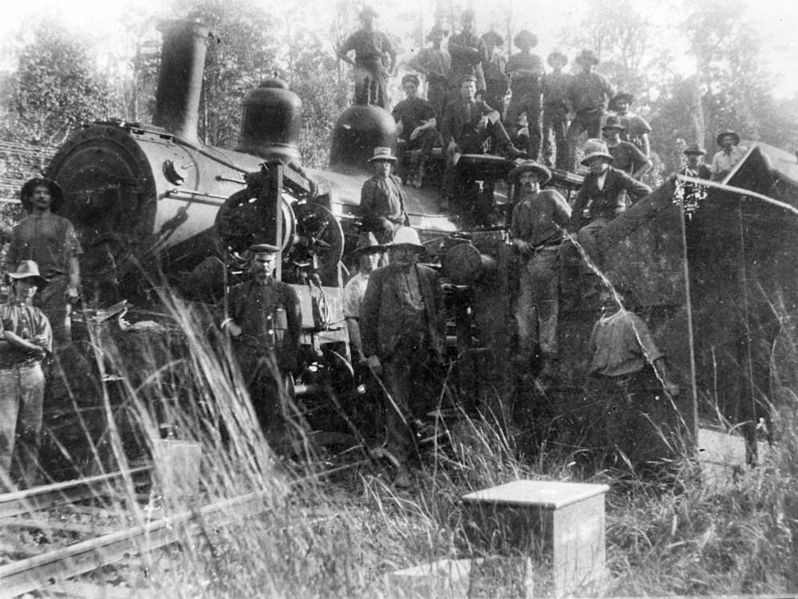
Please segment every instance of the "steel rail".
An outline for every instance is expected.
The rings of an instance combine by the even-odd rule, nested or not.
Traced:
[[[93,497],[108,494],[112,484],[123,481],[126,477],[138,478],[151,472],[151,466],[144,466],[123,472],[118,472],[52,484],[4,494],[0,494],[0,519],[21,514],[47,509],[62,504]]]

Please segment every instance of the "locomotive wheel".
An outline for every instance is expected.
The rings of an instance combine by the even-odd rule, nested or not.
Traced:
[[[318,203],[309,202],[294,204],[293,209],[296,221],[296,237],[295,242],[287,257],[287,261],[291,263],[292,267],[301,267],[312,264],[317,270],[324,285],[338,286],[338,265],[343,255],[344,247],[344,235],[340,224],[330,210]]]

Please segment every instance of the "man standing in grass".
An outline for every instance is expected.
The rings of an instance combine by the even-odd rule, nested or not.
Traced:
[[[52,333],[48,319],[40,309],[33,306],[33,299],[38,290],[46,288],[47,282],[39,273],[38,265],[32,261],[22,261],[15,272],[7,273],[12,282],[12,299],[0,307],[0,492],[13,488],[11,482],[12,457],[16,457],[21,479],[20,486],[35,486],[42,421],[45,380],[40,362],[52,351]]]
[[[445,337],[442,299],[436,271],[418,263],[419,255],[425,251],[415,230],[404,226],[399,230],[388,248],[390,263],[372,273],[361,305],[360,322],[363,350],[372,371],[382,378],[387,397],[385,406],[387,435],[387,449],[402,467],[395,481],[396,486],[407,486],[410,482],[404,467],[412,456],[417,455],[416,436],[418,417],[433,407],[431,400],[438,394],[433,375],[435,365],[442,363]]]

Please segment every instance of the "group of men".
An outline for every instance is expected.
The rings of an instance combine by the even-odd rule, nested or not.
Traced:
[[[650,125],[642,118],[629,110],[635,96],[625,92],[616,93],[608,79],[594,70],[600,59],[590,50],[583,50],[574,58],[580,72],[573,74],[563,72],[569,59],[562,51],[554,50],[546,59],[551,71],[546,73],[541,57],[531,50],[537,46],[537,36],[524,29],[512,39],[518,51],[507,59],[498,51],[505,39],[493,29],[480,36],[475,33],[475,15],[471,9],[461,14],[461,31],[452,35],[437,23],[426,38],[432,43],[406,62],[406,66],[422,75],[427,83],[427,98],[420,93],[422,82],[419,76],[411,73],[403,76],[402,85],[406,98],[394,107],[393,114],[400,127],[400,170],[405,181],[419,186],[423,183],[426,161],[439,138],[451,166],[460,154],[492,152],[514,158],[524,156],[564,170],[573,169],[579,137],[586,132],[590,138],[599,138],[604,133],[621,169],[638,177],[650,167],[649,152]],[[375,29],[376,12],[370,7],[361,12],[362,28],[349,37],[339,49],[339,57],[355,65],[355,102],[388,106],[386,87],[388,76],[396,71],[396,52],[388,36]],[[443,192],[451,196],[453,189],[451,177],[444,176]],[[610,109],[615,118],[612,122],[604,123]],[[441,46],[448,35],[447,50]]]
[[[60,187],[53,181],[43,178],[34,178],[25,183],[21,191],[21,202],[28,215],[13,229],[6,257],[6,273],[10,281],[10,295],[0,307],[0,447],[0,489],[34,485],[38,477],[38,449],[40,444],[45,386],[45,376],[42,364],[53,352],[71,342],[70,313],[71,306],[78,296],[79,280],[79,256],[82,252],[72,222],[57,214],[64,200]]]

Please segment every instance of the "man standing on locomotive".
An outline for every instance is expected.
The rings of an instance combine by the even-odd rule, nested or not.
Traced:
[[[36,305],[41,308],[50,321],[56,349],[71,342],[70,312],[72,303],[77,300],[80,279],[79,258],[82,252],[74,226],[68,219],[55,214],[64,202],[63,193],[58,183],[45,178],[33,178],[25,183],[21,191],[21,202],[28,215],[14,228],[5,264],[15,265],[24,260],[35,261],[48,283],[37,298]]]
[[[633,203],[652,192],[651,188],[618,169],[610,166],[614,159],[603,142],[593,138],[585,144],[582,164],[590,169],[585,177],[574,202],[569,230],[577,233],[578,242],[595,265],[601,267],[602,263],[598,241],[599,232],[612,220],[627,209],[627,196]]]
[[[532,160],[537,160],[541,142],[542,132],[540,119],[541,113],[541,78],[544,72],[542,60],[538,55],[531,52],[538,42],[537,37],[528,30],[523,30],[514,37],[514,43],[521,51],[511,56],[507,63],[506,70],[511,80],[511,86],[512,94],[506,117],[507,127],[516,127],[521,114],[525,113],[527,118],[527,125],[529,134],[528,147],[524,149]],[[517,135],[517,131],[513,131],[513,135]]]
[[[425,251],[414,228],[403,227],[397,233],[392,243],[388,245],[390,263],[372,273],[361,305],[360,322],[363,350],[372,371],[382,379],[387,396],[386,403],[387,449],[403,467],[393,483],[398,486],[409,486],[410,482],[404,468],[406,463],[417,451],[415,436],[417,417],[433,407],[431,401],[437,394],[432,385],[432,366],[442,363],[445,337],[442,299],[436,270],[417,263],[419,255]]]
[[[621,123],[625,128],[621,135],[621,139],[633,143],[648,159],[650,156],[650,141],[649,137],[652,129],[649,123],[643,118],[630,110],[630,106],[634,102],[635,98],[633,94],[626,92],[619,92],[613,98],[610,103],[610,107],[620,119]]]
[[[557,327],[559,308],[559,251],[571,214],[571,209],[564,197],[553,189],[541,190],[541,186],[550,181],[551,173],[547,168],[533,161],[524,161],[509,173],[509,180],[520,187],[520,202],[514,207],[510,232],[514,248],[522,257],[519,295],[516,312],[520,353],[528,366],[537,344],[544,362],[544,375],[551,370],[551,362],[557,358]]]
[[[12,299],[0,307],[0,490],[11,490],[12,457],[16,456],[19,467],[22,485],[31,486],[36,485],[36,473],[42,421],[45,380],[40,363],[52,349],[52,333],[48,319],[40,309],[33,306],[32,300],[38,290],[46,288],[47,282],[39,273],[38,265],[32,261],[22,261],[15,272],[7,273],[12,282]]]
[[[485,81],[482,63],[489,59],[487,47],[483,39],[477,36],[474,31],[475,23],[475,15],[473,10],[467,9],[461,14],[461,32],[453,35],[449,38],[448,49],[451,56],[451,68],[449,80],[449,87],[450,101],[458,97],[462,79],[466,76],[473,76],[477,90],[485,90]]]
[[[554,147],[556,155],[556,165],[558,169],[568,170],[567,160],[568,156],[566,138],[567,134],[569,106],[568,93],[572,75],[563,71],[568,62],[568,57],[560,51],[554,50],[547,58],[547,63],[553,68],[552,72],[544,75],[542,81],[542,100],[543,104],[542,119],[542,153],[544,163],[548,166],[552,166],[552,134],[554,138]]]
[[[441,48],[442,40],[448,35],[448,31],[436,23],[426,38],[432,43],[432,47],[424,48],[406,64],[410,67],[419,72],[426,78],[427,90],[426,98],[432,105],[439,123],[447,100],[448,88],[448,82],[451,70],[451,57],[448,51]]]
[[[390,243],[399,227],[409,225],[409,218],[405,209],[405,196],[400,178],[392,174],[392,169],[397,159],[388,147],[376,147],[373,152],[373,156],[369,160],[375,174],[363,183],[361,190],[361,198],[360,205],[362,220],[362,230],[366,232],[373,232],[381,244]]]
[[[385,33],[375,30],[374,21],[379,15],[373,8],[366,6],[359,15],[364,28],[353,33],[338,50],[338,58],[354,66],[355,90],[354,103],[360,105],[371,104],[386,108],[388,103],[386,82],[389,74],[393,72],[396,62],[396,53],[389,38]],[[354,61],[349,56],[350,50],[356,52]],[[391,60],[386,68],[385,62],[386,56]]]
[[[284,391],[281,378],[295,370],[299,345],[302,318],[299,301],[295,291],[290,285],[275,280],[273,275],[279,250],[276,246],[263,243],[251,246],[249,250],[252,256],[249,270],[250,280],[234,286],[230,289],[226,302],[227,313],[224,313],[225,302],[220,306],[223,317],[220,328],[231,336],[234,351],[249,392],[254,409],[267,440],[278,450],[285,449],[288,442],[281,398]]]

